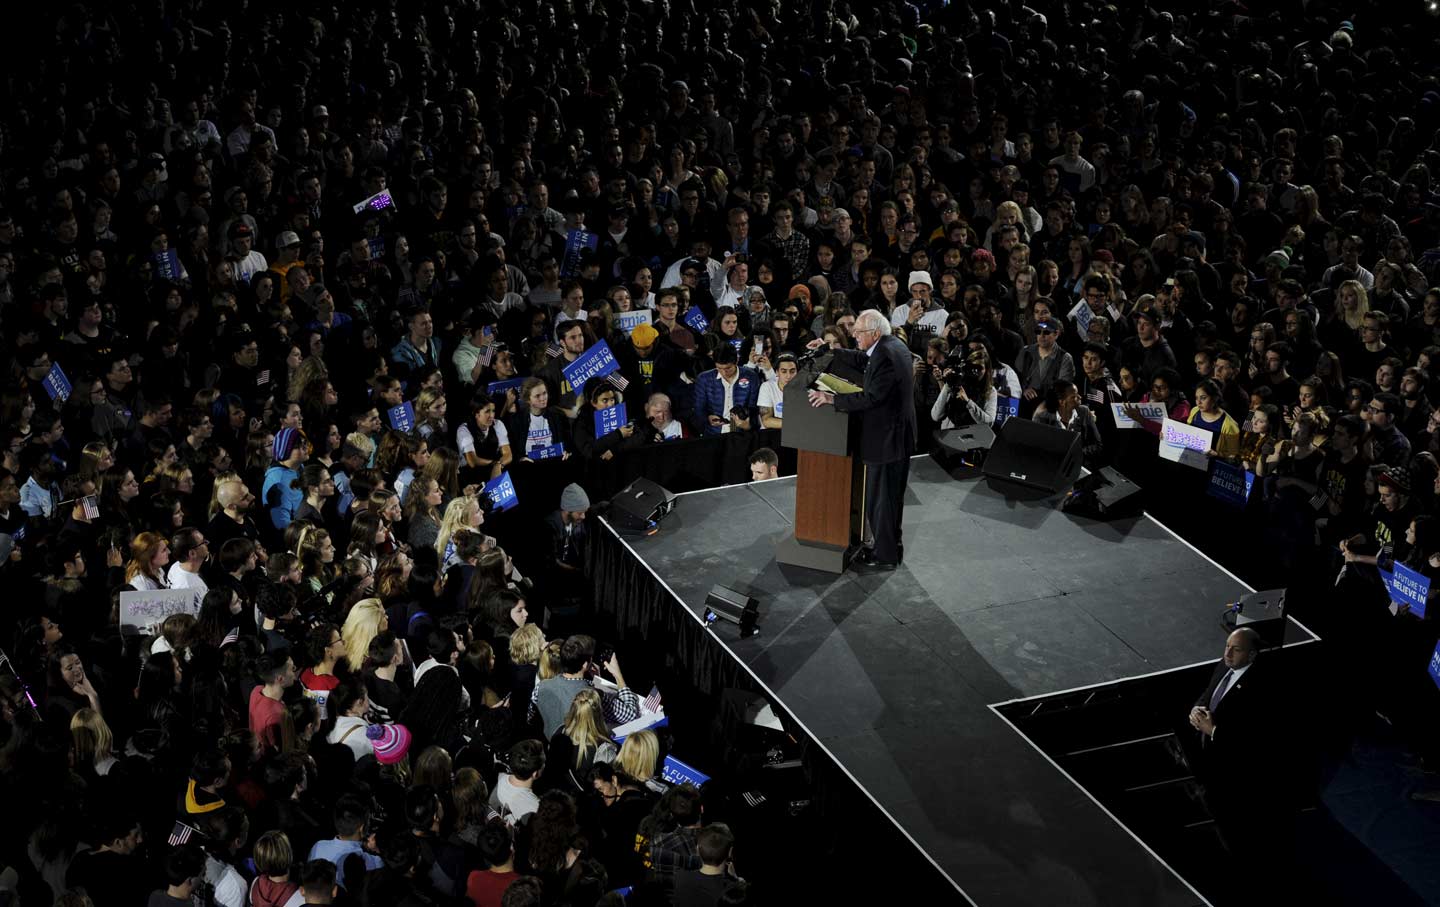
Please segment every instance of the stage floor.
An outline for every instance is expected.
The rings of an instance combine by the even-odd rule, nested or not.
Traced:
[[[1194,905],[1205,900],[990,708],[992,704],[1217,660],[1223,647],[1222,607],[1251,589],[1147,516],[1107,523],[1071,518],[1057,509],[1055,500],[1012,500],[980,479],[956,481],[927,457],[912,462],[904,522],[906,563],[893,573],[831,575],[775,564],[773,548],[789,531],[796,489],[793,478],[686,494],[655,536],[625,539],[638,557],[698,616],[709,588],[718,583],[748,592],[761,602],[760,634],[742,642],[733,625],[716,624],[719,639],[846,769],[972,901],[981,905]],[[1293,623],[1286,639],[1310,637]]]

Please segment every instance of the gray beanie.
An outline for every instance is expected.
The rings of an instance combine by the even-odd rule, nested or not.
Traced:
[[[566,486],[562,493],[560,501],[560,509],[569,512],[580,512],[587,511],[590,507],[590,501],[584,489],[577,484],[572,483]]]

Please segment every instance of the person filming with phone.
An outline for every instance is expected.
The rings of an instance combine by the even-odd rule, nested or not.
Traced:
[[[714,357],[715,367],[700,374],[696,379],[694,417],[697,429],[704,434],[711,435],[750,430],[754,426],[760,390],[764,383],[763,375],[753,369],[739,366],[737,351],[730,344],[722,344],[715,350]]]

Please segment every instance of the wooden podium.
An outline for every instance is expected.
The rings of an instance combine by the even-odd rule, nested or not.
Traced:
[[[803,366],[783,391],[782,446],[797,450],[798,460],[793,534],[778,544],[776,551],[776,562],[840,574],[863,537],[865,469],[857,453],[856,432],[849,414],[838,412],[832,407],[811,407],[807,392],[830,358],[824,356]]]

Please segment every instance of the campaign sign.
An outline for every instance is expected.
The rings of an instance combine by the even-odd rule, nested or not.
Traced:
[[[1147,402],[1135,404],[1128,404],[1116,402],[1111,404],[1112,412],[1117,429],[1135,429],[1140,427],[1140,422],[1130,418],[1124,410],[1127,405],[1137,406],[1141,415],[1147,419],[1155,421],[1162,421],[1167,418],[1168,412],[1165,402]]]
[[[1439,688],[1440,686],[1440,642],[1437,642],[1436,648],[1432,654],[1429,664],[1428,671],[1432,679]]]
[[[490,382],[487,386],[487,394],[494,396],[503,394],[511,388],[518,390],[524,384],[524,379],[519,377],[500,381]]]
[[[581,254],[585,249],[593,250],[598,247],[598,235],[585,230],[570,230],[566,236],[566,244],[562,262],[561,277],[574,277],[579,271]]]
[[[703,312],[697,307],[692,307],[686,313],[683,318],[683,322],[694,331],[697,333],[704,333],[709,328],[709,323]]]
[[[498,477],[487,482],[482,491],[488,496],[497,512],[502,512],[518,505],[518,498],[511,478],[506,470]]]
[[[120,591],[119,596],[119,619],[122,635],[138,635],[148,632],[157,627],[169,616],[180,613],[199,615],[202,592],[192,588],[144,591]]]
[[[541,460],[555,458],[562,458],[564,453],[564,447],[563,443],[558,442],[545,447],[535,448],[525,455],[532,460]]]
[[[59,363],[54,363],[44,380],[44,387],[51,400],[63,403],[68,399],[72,391],[72,386]]]
[[[628,336],[639,324],[652,324],[653,312],[647,308],[625,312],[615,313],[614,322],[616,329]]]
[[[997,396],[997,412],[994,427],[998,428],[1007,420],[1011,418],[1017,418],[1019,414],[1019,397]]]
[[[1244,507],[1248,500],[1255,480],[1254,473],[1219,458],[1210,461],[1210,470],[1208,492],[1210,496],[1237,507]]]
[[[620,368],[606,341],[600,340],[569,364],[562,368],[563,376],[577,394],[591,378],[603,377]]]
[[[410,432],[414,427],[415,422],[413,404],[407,401],[397,406],[390,408],[387,412],[389,423],[394,430],[402,432]]]
[[[1074,320],[1082,336],[1086,335],[1090,324],[1095,316],[1088,302],[1083,299],[1070,310],[1067,316]]]
[[[701,787],[710,780],[709,776],[672,756],[667,756],[664,761],[661,776],[664,781],[673,785],[688,784],[697,788]]]
[[[595,411],[594,416],[595,434],[597,438],[603,437],[623,426],[628,421],[626,404],[622,402],[615,406],[605,409]]]
[[[1409,605],[1411,613],[1421,618],[1425,618],[1425,607],[1430,585],[1430,579],[1404,564],[1396,561],[1393,572],[1381,570],[1380,573],[1390,598],[1397,603]]]
[[[1209,460],[1204,454],[1210,447],[1213,437],[1209,430],[1166,418],[1163,425],[1159,454],[1165,459],[1200,470],[1208,470]]]

